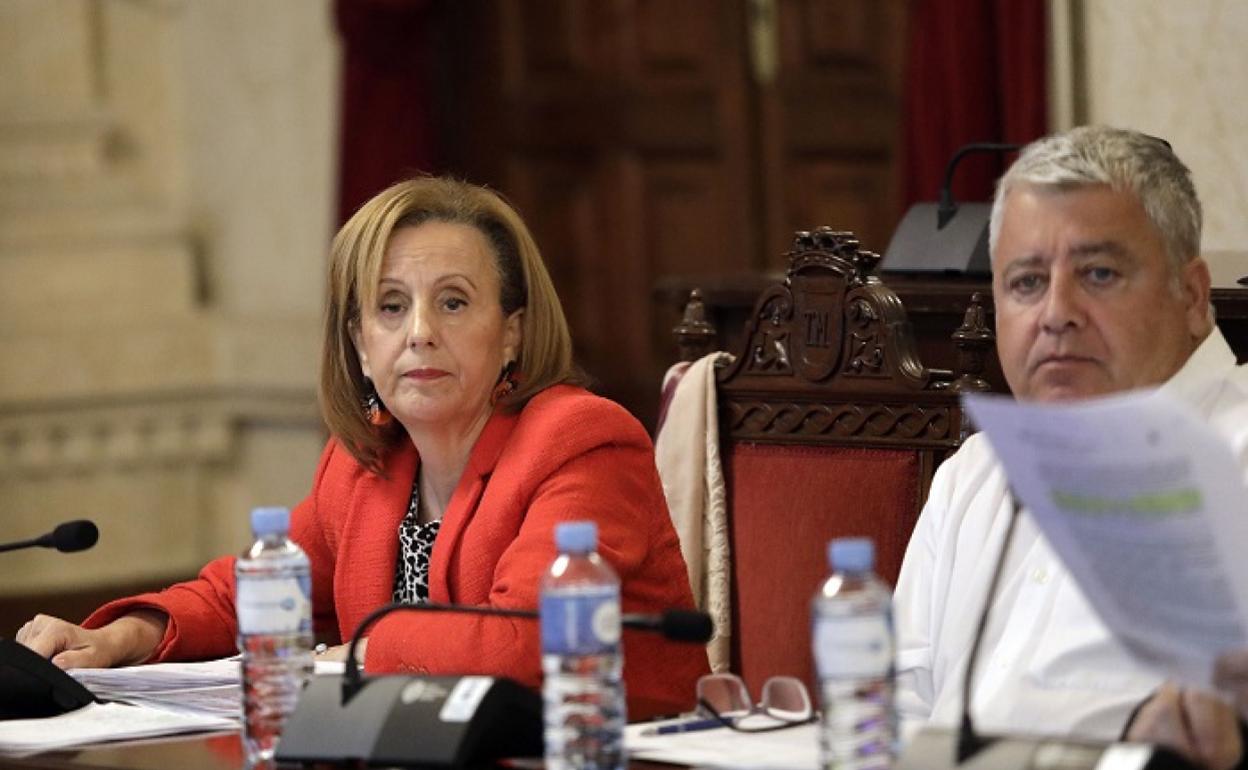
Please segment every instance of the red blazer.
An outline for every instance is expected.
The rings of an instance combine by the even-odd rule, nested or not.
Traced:
[[[482,431],[447,508],[430,557],[430,601],[529,609],[537,608],[540,578],[555,556],[552,531],[558,521],[593,519],[599,527],[599,551],[621,576],[624,613],[693,607],[686,569],[664,499],[650,441],[642,426],[620,406],[572,386],[554,386],[535,396],[519,414],[495,413]],[[306,550],[312,565],[313,607],[318,629],[336,623],[340,638],[348,640],[363,616],[391,599],[396,569],[399,524],[406,512],[419,459],[412,444],[405,440],[386,457],[382,476],[366,471],[333,439],[323,452],[310,496],[292,511],[292,538]],[[365,665],[371,672],[470,673],[507,676],[536,688],[541,680],[538,624],[533,620],[409,612],[384,617],[370,632]],[[138,607],[155,607],[169,614],[170,623],[152,661],[219,657],[237,652],[232,556],[208,563],[196,580],[105,605],[83,623],[96,628]],[[624,633],[624,677],[629,698],[682,707],[692,704],[696,679],[709,670],[704,647],[666,642],[653,635],[630,631]]]

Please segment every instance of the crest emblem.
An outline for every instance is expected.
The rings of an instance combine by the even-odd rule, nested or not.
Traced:
[[[796,319],[799,332],[792,341],[795,369],[800,376],[811,382],[819,382],[831,376],[837,369],[842,351],[844,320],[839,310],[847,287],[845,277],[836,273],[825,273],[818,276],[804,276],[794,282],[795,306],[800,309],[800,317]]]

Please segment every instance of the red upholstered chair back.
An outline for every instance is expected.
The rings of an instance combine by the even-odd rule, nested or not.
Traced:
[[[825,544],[836,536],[869,535],[876,543],[878,574],[894,584],[914,520],[913,510],[920,493],[917,454],[903,450],[808,446],[786,446],[736,441],[729,449],[727,480],[733,561],[734,668],[742,673],[755,693],[767,677],[782,673],[795,675],[810,683],[814,681],[809,639],[809,602],[826,571]]]
[[[905,311],[896,295],[872,274],[879,256],[860,250],[854,236],[825,229],[797,234],[785,280],[762,293],[747,324],[744,344],[731,364],[717,372],[717,392],[732,554],[733,666],[756,695],[767,676],[793,674],[813,685],[809,604],[826,571],[826,542],[837,536],[868,536],[876,543],[877,572],[892,585],[936,466],[961,443],[963,423],[959,392],[988,388],[980,375],[984,351],[993,344],[981,307],[973,305],[953,341],[960,348],[959,373],[927,369],[917,358]]]

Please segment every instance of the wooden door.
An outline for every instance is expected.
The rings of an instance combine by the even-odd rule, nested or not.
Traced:
[[[662,370],[675,359],[669,331],[676,319],[652,298],[656,279],[673,274],[695,278],[751,272],[780,265],[794,228],[827,224],[858,232],[879,251],[894,222],[893,183],[902,0],[480,0],[450,5],[443,20],[440,113],[451,168],[502,190],[516,205],[535,233],[570,319],[578,358],[603,391],[652,425]]]

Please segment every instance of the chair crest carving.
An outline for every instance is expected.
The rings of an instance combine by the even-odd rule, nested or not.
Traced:
[[[918,357],[905,309],[897,295],[874,274],[880,255],[862,249],[854,234],[824,228],[796,232],[785,279],[762,293],[747,323],[744,344],[717,374],[723,431],[734,439],[786,443],[818,441],[874,444],[878,446],[926,446],[943,456],[961,441],[962,419],[956,393],[988,388],[982,374],[985,350],[994,343],[981,303],[974,302],[954,339],[961,353],[958,372],[926,368]],[[675,331],[705,333],[703,325],[690,322],[705,317],[700,302],[692,302],[685,323]]]
[[[721,373],[720,382],[726,384],[767,376],[795,376],[818,387],[824,395],[829,389],[872,389],[867,380],[888,380],[888,388],[924,389],[931,384],[942,386],[952,378],[951,373],[925,369],[916,355],[903,306],[897,296],[872,273],[880,261],[880,255],[860,249],[858,239],[851,233],[824,228],[796,233],[785,280],[762,294],[747,328],[745,354]]]

